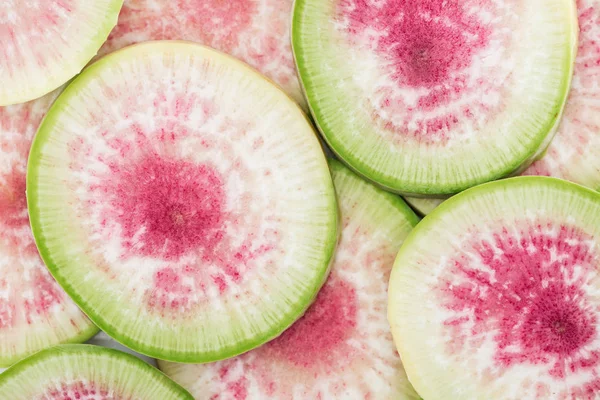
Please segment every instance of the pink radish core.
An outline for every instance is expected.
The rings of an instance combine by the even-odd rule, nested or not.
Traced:
[[[339,361],[337,357],[332,356],[334,350],[347,339],[351,336],[356,324],[357,309],[358,305],[355,290],[351,284],[338,278],[329,280],[320,292],[315,302],[309,309],[304,316],[278,338],[268,344],[269,351],[273,351],[298,366],[309,367],[316,364]]]
[[[25,173],[13,168],[12,172],[6,177],[6,186],[0,186],[0,227],[4,226],[3,230],[20,228],[29,224],[29,219],[27,211],[26,190],[26,180]]]
[[[206,250],[216,245],[221,237],[219,230],[223,221],[223,207],[225,196],[223,181],[216,170],[206,165],[196,165],[182,160],[167,160],[153,154],[128,168],[117,171],[115,179],[116,184],[112,190],[113,204],[118,220],[122,226],[126,247],[136,254],[147,256],[158,256],[168,259],[177,258],[190,251],[202,248]]]
[[[520,364],[547,365],[549,375],[560,380],[580,370],[597,368],[600,360],[600,352],[596,350],[584,351],[597,337],[598,307],[590,303],[586,291],[586,286],[591,278],[596,275],[596,257],[588,245],[593,242],[592,238],[580,229],[566,225],[555,227],[552,223],[540,224],[516,237],[505,229],[500,233],[493,235],[493,241],[474,242],[471,246],[481,264],[479,268],[472,261],[465,258],[455,259],[448,278],[440,288],[446,308],[459,316],[445,320],[445,326],[456,340],[451,347],[461,348],[467,345],[468,336],[492,335],[495,346],[494,363],[505,368]]]
[[[343,32],[354,49],[359,49],[363,59],[371,59],[365,73],[373,76],[373,80],[362,77],[356,83],[369,99],[373,117],[384,129],[403,136],[413,136],[426,141],[444,142],[459,132],[482,125],[490,118],[491,113],[501,106],[498,100],[502,85],[511,72],[503,69],[511,63],[505,58],[505,66],[485,65],[488,53],[502,54],[509,46],[511,38],[504,30],[496,29],[495,23],[502,20],[509,21],[508,11],[488,0],[431,0],[423,1],[401,0],[340,0],[338,13]],[[488,15],[495,15],[496,22],[488,21]]]
[[[125,399],[126,397],[111,388],[100,387],[92,382],[84,382],[80,381],[67,384],[64,383],[48,389],[45,394],[39,397],[39,400],[116,400]]]

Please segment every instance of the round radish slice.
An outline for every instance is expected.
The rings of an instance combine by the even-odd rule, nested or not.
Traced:
[[[160,368],[197,398],[254,400],[272,399],[420,399],[408,381],[393,343],[386,317],[387,285],[394,258],[404,239],[419,220],[400,198],[379,189],[359,178],[337,162],[331,161],[331,168],[340,205],[343,230],[330,277],[314,303],[304,316],[278,338],[260,348],[236,358],[212,364],[186,365],[159,361]]]
[[[78,73],[96,54],[116,23],[123,0],[31,0],[27,1],[11,0],[3,0],[0,4],[0,37],[2,41],[0,48],[0,106],[21,103],[41,97],[62,85]]]
[[[189,393],[154,368],[133,356],[119,351],[88,345],[62,345],[38,353],[20,362],[0,375],[0,398],[15,400],[109,400],[116,399],[155,400],[159,399],[170,400],[194,400]]]
[[[600,191],[600,114],[598,107],[597,100],[600,96],[600,1],[594,0],[580,0],[577,2],[580,29],[578,54],[576,59],[572,87],[562,120],[555,138],[549,147],[544,157],[533,164],[524,172],[528,175],[547,175],[562,178],[584,185]]]
[[[434,210],[411,234],[398,254],[391,277],[389,295],[389,317],[394,337],[411,382],[424,399],[481,399],[509,400],[516,399],[594,399],[600,390],[600,278],[598,271],[600,260],[600,194],[563,180],[540,177],[520,177],[478,186],[453,197]]]
[[[337,155],[354,169],[389,190],[405,194],[438,195],[455,193],[474,185],[502,177],[527,167],[549,143],[559,120],[569,88],[576,45],[577,25],[574,2],[570,0],[536,0],[526,1],[504,0],[430,0],[426,2],[407,0],[297,0],[292,29],[292,42],[299,72],[311,110],[324,137]]]
[[[58,93],[54,93],[35,101],[24,104],[0,108],[0,367],[10,365],[28,355],[47,347],[67,342],[85,341],[96,333],[97,329],[77,307],[52,277],[44,265],[38,253],[30,227],[25,194],[27,159],[32,140],[42,118]]]
[[[232,55],[246,62],[283,87],[289,95],[306,109],[306,104],[298,80],[290,43],[291,16],[293,0],[238,0],[234,1],[212,0],[125,0],[118,23],[100,53],[103,54],[132,44],[150,40],[186,40],[198,42]]]
[[[326,279],[337,236],[337,207],[331,179],[321,147],[302,111],[285,94],[246,65],[226,55],[190,42],[154,42],[134,46],[106,56],[81,74],[56,101],[37,134],[30,159],[28,181],[29,203],[36,242],[47,265],[59,282],[98,326],[112,337],[142,354],[173,361],[205,362],[237,355],[277,336],[303,314]]]

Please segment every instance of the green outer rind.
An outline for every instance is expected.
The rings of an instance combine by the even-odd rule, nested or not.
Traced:
[[[441,198],[428,198],[408,197],[403,198],[414,210],[422,216],[425,216],[429,214],[445,200]]]
[[[421,219],[418,216],[408,204],[400,197],[394,194],[384,190],[374,185],[374,187],[378,194],[397,210],[401,214],[409,221],[413,228],[419,223]],[[329,158],[328,161],[331,172],[334,176],[338,174],[341,175],[351,176],[357,179],[364,180],[361,176],[355,173],[344,165],[343,163],[333,158]],[[369,185],[372,182],[366,181]]]
[[[109,354],[126,362],[133,368],[146,372],[153,375],[155,381],[159,380],[163,382],[165,386],[169,386],[181,393],[182,399],[186,398],[192,400],[194,399],[182,386],[173,381],[160,371],[134,356],[118,350],[98,346],[82,344],[65,344],[46,349],[27,357],[0,374],[0,387],[14,376],[30,367],[35,365],[38,361],[54,357],[54,353],[81,354],[79,353],[98,354]]]
[[[313,107],[313,95],[308,84],[310,73],[304,72],[310,61],[306,59],[300,50],[301,26],[303,22],[301,16],[307,3],[315,0],[294,0],[291,32],[291,39],[292,49],[301,87],[305,97],[315,125],[332,152],[345,164],[356,173],[387,191],[393,192],[403,196],[436,195],[452,195],[474,186],[505,177],[518,174],[523,171],[538,158],[543,155],[552,140],[558,129],[570,90],[578,44],[578,34],[579,30],[576,5],[575,0],[570,0],[572,13],[569,20],[571,24],[571,44],[565,67],[568,72],[563,83],[563,95],[560,106],[555,110],[555,118],[549,121],[543,130],[549,133],[540,137],[537,144],[522,160],[516,160],[512,165],[508,165],[497,173],[488,175],[464,185],[454,184],[441,184],[434,187],[427,185],[410,185],[378,172],[352,154],[341,150],[344,138],[331,133],[336,129],[322,125],[322,121],[327,121],[319,107]]]
[[[549,185],[560,187],[570,191],[576,191],[593,201],[600,203],[600,193],[581,185],[557,178],[538,176],[520,176],[486,183],[466,190],[446,200],[428,215],[411,231],[397,255],[390,277],[389,292],[393,291],[399,276],[400,265],[399,261],[410,248],[413,242],[417,241],[422,231],[426,232],[439,221],[444,214],[451,213],[454,206],[480,194],[502,187],[521,186],[527,186],[533,183],[545,181]],[[430,386],[428,381],[421,379],[420,375],[412,372],[413,361],[408,357],[401,337],[398,331],[398,325],[395,321],[396,309],[397,307],[390,294],[388,305],[388,317],[394,341],[403,361],[405,369],[410,381],[420,395],[425,399],[436,399],[438,394],[429,392]]]
[[[89,45],[78,53],[80,56],[77,64],[81,71],[95,56],[109,36],[113,28],[118,24],[118,16],[125,0],[112,0],[112,5],[108,10],[115,18],[107,18],[99,29],[95,37],[90,39]],[[71,80],[78,72],[64,77],[58,82],[49,83],[46,87],[39,89],[37,93],[34,93],[29,96],[23,96],[8,100],[0,98],[0,106],[7,106],[27,102],[41,97],[51,92]]]
[[[121,57],[128,57],[128,53],[147,46],[164,46],[169,49],[177,45],[192,46],[206,50],[233,63],[271,84],[273,83],[261,75],[253,68],[231,56],[195,42],[183,41],[150,41],[129,46],[105,56],[88,67],[68,86],[54,103],[43,120],[33,142],[29,157],[27,176],[27,201],[34,238],[41,256],[53,276],[75,302],[101,330],[120,343],[148,357],[183,363],[205,363],[218,361],[237,356],[253,349],[279,336],[304,314],[317,297],[318,293],[328,278],[333,263],[340,231],[339,210],[332,181],[330,177],[331,194],[330,199],[332,209],[336,210],[330,222],[332,232],[325,246],[330,249],[325,255],[327,265],[313,289],[313,294],[306,307],[282,322],[276,327],[262,336],[223,351],[197,353],[170,351],[165,351],[159,347],[146,345],[120,334],[98,313],[90,309],[82,298],[75,294],[72,286],[68,285],[51,258],[50,252],[44,240],[41,226],[37,226],[36,221],[40,220],[39,196],[37,192],[35,183],[38,179],[39,160],[43,141],[48,139],[51,128],[56,123],[55,110],[62,108],[62,103],[66,101],[93,77],[95,71]],[[309,121],[297,103],[277,86],[276,87],[304,117],[309,125]],[[324,168],[327,168],[325,155],[323,155]]]
[[[79,344],[87,341],[94,337],[100,330],[97,326],[92,323],[90,323],[88,328],[80,332],[80,334],[72,337],[65,341],[55,344],[58,345]],[[21,360],[34,354],[35,354],[35,350],[33,353],[28,353],[17,356],[10,358],[4,358],[0,357],[0,368],[7,368]],[[36,351],[42,351],[45,349],[40,349]]]

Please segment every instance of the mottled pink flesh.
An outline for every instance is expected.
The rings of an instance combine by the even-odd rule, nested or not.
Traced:
[[[337,363],[339,359],[334,356],[337,347],[346,341],[356,325],[357,305],[356,294],[352,284],[343,280],[334,277],[322,288],[315,302],[301,319],[279,337],[267,344],[267,351],[285,359],[297,366],[308,368],[314,365],[331,363],[332,359]]]
[[[11,61],[4,63],[0,62],[8,69],[9,76],[17,71],[22,67],[21,62],[25,53],[18,50],[22,47],[22,43],[18,41],[18,37],[24,33],[33,34],[41,36],[47,30],[55,29],[65,22],[65,17],[72,13],[76,5],[74,0],[60,0],[46,1],[41,0],[34,2],[18,2],[10,11],[14,13],[13,22],[3,23],[0,17],[0,38],[8,42],[12,42],[10,48],[17,49],[17,54],[6,53],[10,46],[0,46],[0,58]],[[38,63],[41,67],[46,66],[49,60],[41,55],[34,54]],[[38,42],[30,44],[34,48],[39,46]]]
[[[392,114],[397,110],[403,110],[409,113],[420,111],[439,111],[458,101],[473,88],[469,86],[467,69],[471,64],[476,53],[487,46],[493,32],[467,11],[472,3],[480,6],[490,3],[485,0],[468,1],[458,0],[441,1],[437,0],[416,1],[410,0],[386,0],[379,2],[364,0],[340,0],[340,13],[348,19],[347,35],[352,39],[360,35],[371,35],[371,50],[380,56],[388,66],[390,76],[398,87],[427,90],[420,94],[416,105],[409,105],[400,97],[390,92],[382,101],[375,113],[385,111]],[[460,113],[447,112],[424,118],[416,122],[417,128],[411,128],[408,119],[400,126],[393,126],[389,121],[385,123],[385,127],[403,135],[411,134],[426,142],[430,136],[444,139],[462,118],[472,119],[474,110],[480,112],[486,108],[484,103],[463,107]],[[480,79],[479,88],[489,84]],[[373,36],[373,31],[381,33]],[[491,84],[489,91],[495,90]]]
[[[67,384],[63,383],[57,387],[51,388],[43,395],[35,400],[117,400],[126,399],[130,398],[115,392],[115,388],[111,388],[103,387],[92,382],[84,382],[80,381]]]
[[[223,207],[225,196],[222,179],[214,168],[207,165],[196,165],[185,161],[164,159],[157,155],[151,155],[130,166],[126,165],[122,168],[113,168],[110,181],[106,182],[106,191],[111,198],[111,204],[114,208],[114,216],[122,227],[127,249],[133,254],[163,258],[172,260],[199,248],[206,254],[222,240]],[[143,233],[139,234],[141,226],[145,228]]]
[[[522,234],[520,239],[505,230],[494,235],[494,241],[474,242],[470,245],[490,272],[472,268],[468,259],[455,259],[447,277],[442,280],[443,284],[438,289],[446,309],[461,315],[444,321],[446,328],[454,339],[448,349],[451,353],[467,346],[478,346],[473,340],[492,333],[495,344],[494,361],[498,367],[507,368],[519,365],[535,365],[546,369],[549,376],[563,382],[570,374],[586,371],[594,371],[600,364],[600,350],[581,351],[597,337],[597,308],[588,302],[584,290],[590,277],[596,273],[595,256],[587,244],[593,242],[592,238],[578,228],[566,225],[555,226],[551,223],[540,223]],[[570,388],[572,394],[590,393],[600,388],[600,378],[593,376],[579,387]],[[560,232],[555,238],[542,232],[555,228]]]
[[[245,376],[232,380],[231,371],[237,363],[248,363],[247,368],[260,378],[259,382],[263,391],[270,395],[288,393],[281,386],[287,383],[277,381],[268,370],[274,364],[281,363],[280,368],[295,368],[298,374],[308,374],[316,379],[321,374],[334,374],[350,362],[352,353],[346,342],[352,335],[356,326],[358,306],[356,292],[352,284],[338,277],[334,273],[323,287],[314,303],[300,319],[279,337],[248,354],[257,357],[252,361],[244,361],[246,355],[220,363],[219,379],[226,384],[227,392],[210,396],[210,400],[222,400],[226,399],[247,400],[250,382]]]
[[[189,313],[202,303],[213,287],[220,295],[228,295],[230,289],[243,283],[247,272],[259,263],[258,259],[277,247],[278,231],[268,231],[269,237],[259,237],[254,228],[239,238],[234,232],[246,226],[251,213],[243,209],[234,212],[226,208],[229,198],[226,189],[229,173],[250,179],[249,173],[239,161],[228,167],[224,175],[213,165],[199,163],[169,155],[180,141],[192,137],[198,138],[206,152],[214,148],[233,160],[237,157],[229,152],[228,145],[219,145],[215,139],[201,130],[194,132],[180,124],[162,121],[155,130],[147,131],[135,124],[123,132],[102,131],[98,139],[110,150],[92,155],[93,146],[88,139],[75,138],[70,147],[75,161],[73,168],[87,169],[87,158],[94,157],[106,167],[106,173],[90,172],[98,178],[91,184],[85,184],[85,190],[90,192],[89,208],[101,210],[97,234],[109,238],[120,232],[121,258],[125,260],[134,257],[150,258],[163,263],[152,279],[152,286],[144,289],[148,310],[167,318],[178,318]],[[172,113],[182,123],[190,119],[192,111],[201,110],[203,118],[210,121],[218,111],[211,101],[186,95],[167,99],[162,93],[157,93],[153,105],[157,114]],[[238,200],[243,203],[251,200],[252,193],[243,193]],[[133,110],[123,109],[124,119]],[[217,266],[209,271],[206,265]],[[247,126],[239,128],[242,133]]]
[[[50,275],[39,256],[29,224],[26,195],[26,168],[29,151],[33,135],[43,116],[35,102],[31,102],[22,105],[0,108],[0,139],[4,131],[18,134],[12,140],[0,140],[0,153],[13,154],[18,155],[13,164],[7,171],[0,170],[0,182],[4,181],[6,185],[0,185],[0,249],[11,252],[10,256],[28,264],[32,263],[37,266],[28,272],[29,281],[17,281],[12,277],[20,274],[10,275],[0,276],[0,289],[9,290],[11,301],[0,300],[0,329],[12,330],[19,319],[31,325],[34,317],[47,316],[52,306],[63,303],[67,298],[63,291]],[[33,291],[33,298],[24,298],[19,304],[17,298],[23,290],[24,285],[28,285]],[[15,265],[13,272],[21,271],[21,265]],[[48,98],[39,100],[40,104],[48,103]],[[16,313],[23,313],[20,318]]]

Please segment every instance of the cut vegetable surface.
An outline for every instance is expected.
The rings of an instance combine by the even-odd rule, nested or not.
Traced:
[[[394,258],[404,239],[418,221],[417,217],[401,199],[383,191],[366,182],[334,160],[330,162],[340,206],[343,230],[330,277],[314,303],[304,316],[278,338],[260,348],[236,358],[212,364],[198,365],[177,364],[159,361],[159,367],[193,394],[198,399],[227,399],[250,400],[275,399],[420,399],[408,382],[399,357],[395,350],[386,316],[387,284]]]
[[[42,351],[20,362],[0,375],[0,398],[14,400],[114,400],[124,399],[147,400],[194,400],[191,395],[157,370],[131,355],[119,351],[88,345],[63,345]]]
[[[68,342],[84,341],[96,333],[97,329],[87,318],[54,280],[43,263],[37,250],[29,223],[26,196],[25,192],[27,160],[32,140],[41,120],[58,93],[54,93],[35,101],[24,104],[0,108],[0,367],[7,366],[28,355],[50,346]]]
[[[568,0],[497,1],[485,0],[325,0],[297,0],[295,8],[292,31],[292,42],[299,72],[311,110],[324,137],[337,155],[358,172],[390,190],[405,194],[439,195],[455,193],[474,185],[502,177],[523,169],[539,156],[552,138],[568,92],[576,47],[577,23],[574,1]]]
[[[389,317],[394,337],[410,380],[424,399],[493,399],[497,400],[528,399],[596,399],[600,389],[600,280],[598,269],[600,262],[600,194],[584,187],[558,179],[541,177],[519,177],[478,186],[452,197],[431,213],[411,234],[398,254],[390,282],[389,299]]]
[[[600,190],[600,109],[597,102],[600,97],[600,0],[578,0],[577,4],[580,26],[579,47],[575,65],[572,87],[562,120],[558,130],[556,136],[542,159],[535,162],[524,174],[530,175],[546,175],[558,177],[582,184],[596,190]]]
[[[277,83],[305,109],[306,104],[300,89],[290,43],[290,30],[292,6],[293,0],[236,0],[232,1],[214,0],[125,0],[117,25],[102,50],[101,54],[147,40],[189,40],[204,44],[232,55],[246,62]]]
[[[62,85],[81,71],[84,66],[94,57],[116,23],[123,0],[3,0],[0,5],[0,106],[26,102],[41,97]]]
[[[34,235],[43,257],[54,276],[98,326],[118,341],[143,354],[172,361],[207,362],[236,355],[274,338],[304,313],[327,277],[337,238],[337,205],[327,163],[314,132],[298,106],[281,91],[245,64],[214,50],[188,42],[150,42],[112,53],[88,68],[59,97],[41,126],[32,148],[27,185]]]

